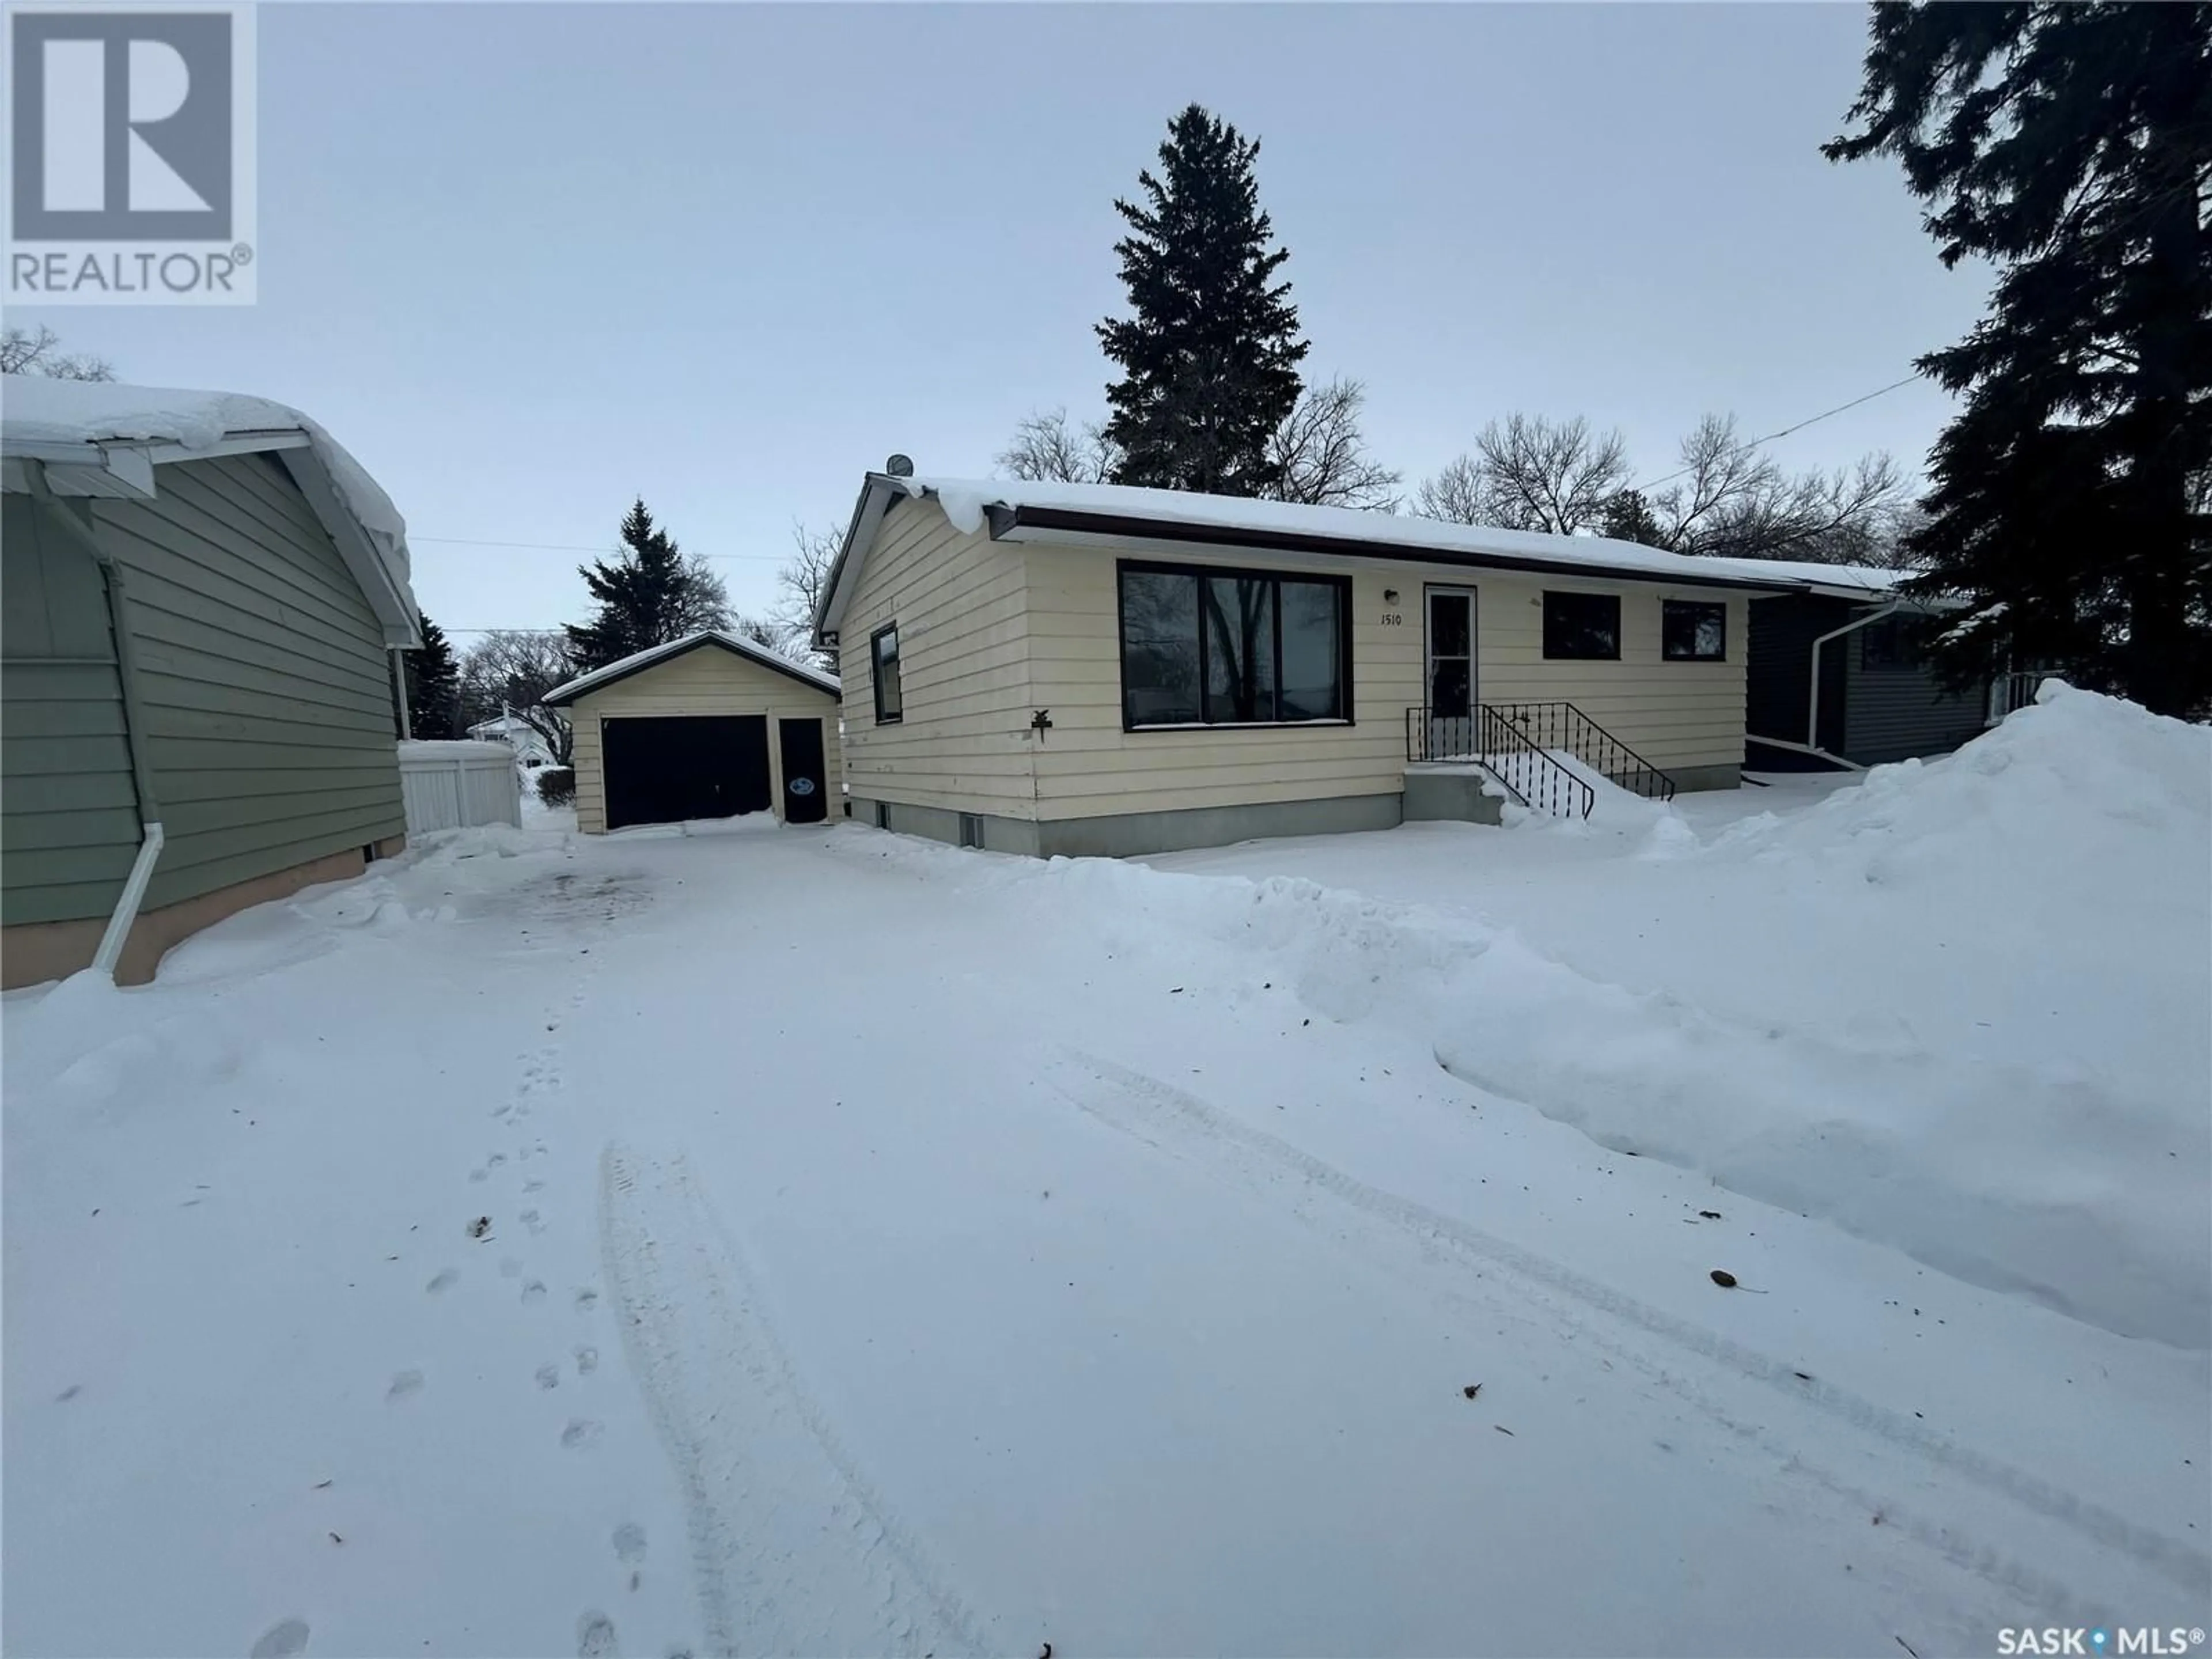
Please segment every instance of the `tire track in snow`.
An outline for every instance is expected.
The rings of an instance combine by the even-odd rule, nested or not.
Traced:
[[[2212,1558],[2033,1474],[1947,1439],[1917,1422],[1829,1383],[1802,1381],[1796,1367],[1632,1298],[1603,1283],[1411,1200],[1376,1188],[1164,1081],[1071,1048],[1061,1067],[1047,1069],[1047,1079],[1080,1109],[1103,1124],[1171,1156],[1188,1157],[1261,1194],[1280,1199],[1275,1184],[1285,1175],[1429,1248],[1443,1248],[1498,1267],[1681,1349],[1879,1440],[1897,1447],[2134,1561],[2193,1595],[2212,1592]],[[1583,1320],[1577,1322],[1595,1341],[1729,1429],[1784,1457],[1794,1471],[1855,1502],[1878,1509],[1952,1563],[2057,1610],[2075,1608],[2072,1595],[2050,1577],[1968,1541],[1953,1527],[1922,1521],[1908,1524],[1899,1504],[1864,1492],[1806,1461],[1802,1450],[1761,1426],[1735,1419],[1690,1384]]]
[[[872,1488],[796,1373],[775,1334],[742,1252],[719,1222],[684,1156],[654,1159],[610,1144],[600,1158],[601,1256],[627,1353],[684,1492],[707,1647],[712,1652],[981,1652],[971,1617]]]

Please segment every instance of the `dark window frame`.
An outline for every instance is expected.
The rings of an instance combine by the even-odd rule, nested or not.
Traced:
[[[1619,592],[1595,592],[1576,590],[1542,590],[1541,654],[1545,661],[1619,661],[1622,659],[1623,630],[1621,596]],[[1579,602],[1610,602],[1613,608],[1613,647],[1609,653],[1554,652],[1553,648],[1552,604],[1556,599]]]
[[[1900,612],[1875,619],[1860,629],[1859,669],[1877,673],[1914,673],[1925,669],[1927,655],[1922,619]]]
[[[897,640],[898,624],[894,621],[873,631],[870,640],[871,678],[875,725],[902,724],[903,716],[903,661],[902,643]],[[881,643],[887,636],[892,638],[898,669],[897,708],[886,714],[884,702]]]
[[[1661,658],[1663,662],[1704,663],[1727,662],[1728,607],[1725,602],[1672,599],[1662,599],[1661,638]],[[1719,616],[1721,647],[1715,653],[1700,653],[1694,649],[1695,631],[1700,619],[1693,617],[1692,623],[1693,648],[1688,653],[1676,653],[1668,649],[1668,614],[1676,609],[1697,613],[1717,612]]]
[[[1352,584],[1351,576],[1324,573],[1123,558],[1115,563],[1117,674],[1122,729],[1125,733],[1211,730],[1275,730],[1355,726]],[[1273,684],[1279,707],[1282,656],[1282,620],[1279,586],[1285,581],[1330,586],[1337,590],[1338,646],[1342,714],[1307,719],[1212,721],[1204,718],[1210,664],[1203,607],[1196,614],[1198,707],[1200,717],[1197,721],[1133,722],[1129,719],[1127,672],[1126,591],[1123,578],[1129,574],[1211,579],[1264,580],[1276,586],[1270,600],[1274,667]]]

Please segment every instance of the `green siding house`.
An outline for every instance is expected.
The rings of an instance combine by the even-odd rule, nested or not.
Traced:
[[[0,986],[36,984],[96,963],[127,984],[150,979],[161,954],[184,937],[246,907],[350,874],[404,844],[392,653],[420,643],[402,521],[382,491],[319,426],[283,405],[230,395],[7,377],[0,388]]]

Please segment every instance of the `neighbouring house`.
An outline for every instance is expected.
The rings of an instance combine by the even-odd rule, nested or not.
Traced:
[[[1927,657],[1931,633],[1956,614],[1956,605],[1906,598],[1895,590],[1911,571],[1784,562],[1774,569],[1796,585],[1796,591],[1752,600],[1748,640],[1747,724],[1747,764],[1769,770],[1854,769],[1951,751],[2007,713],[2010,676],[1962,693],[1947,690]]]
[[[841,781],[837,681],[734,634],[709,630],[651,648],[573,679],[546,695],[546,705],[566,709],[573,723],[577,823],[592,835],[638,824],[719,818],[769,810],[789,823],[819,823],[828,817]]]
[[[0,391],[1,699],[7,725],[0,752],[0,983],[21,987],[98,965],[128,984],[150,979],[161,954],[184,937],[247,906],[356,872],[404,844],[396,651],[421,644],[403,521],[380,488],[322,428],[294,409],[237,395],[8,377]]]
[[[1747,562],[1692,557],[1605,538],[1529,534],[1362,512],[1108,486],[931,479],[868,474],[815,622],[817,644],[838,649],[842,680],[848,811],[868,823],[968,845],[1032,854],[1129,854],[1261,836],[1389,827],[1411,817],[1497,820],[1502,797],[1553,810],[1587,809],[1592,771],[1649,796],[1736,786],[1744,761],[1747,647],[1753,599],[1808,588],[1803,578]]]
[[[555,757],[544,737],[521,717],[509,711],[469,726],[465,735],[471,740],[504,743],[514,750],[520,766],[532,771],[553,764]]]

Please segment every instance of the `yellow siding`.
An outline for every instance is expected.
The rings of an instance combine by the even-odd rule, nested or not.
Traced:
[[[1036,817],[1030,726],[1032,708],[1028,672],[1028,622],[1021,550],[954,529],[934,501],[901,503],[885,520],[840,625],[840,654],[846,734],[846,780],[854,797],[1021,818]],[[904,720],[879,726],[875,722],[871,641],[876,630],[895,621],[899,628]]]
[[[605,833],[605,819],[601,720],[614,717],[764,714],[769,717],[769,756],[772,799],[781,817],[784,787],[778,720],[817,718],[823,725],[824,768],[831,818],[841,814],[842,778],[836,702],[833,696],[718,647],[702,646],[578,700],[572,708],[578,828],[586,834]]]
[[[1527,575],[1439,566],[1340,563],[1218,550],[1184,553],[1135,546],[994,544],[984,532],[957,532],[933,501],[904,503],[887,520],[841,626],[848,783],[856,797],[1041,821],[1397,793],[1402,788],[1407,713],[1425,697],[1425,586],[1474,588],[1478,605],[1477,698],[1480,701],[1569,701],[1653,764],[1667,770],[1741,763],[1747,600],[1704,586]],[[1126,557],[1351,577],[1353,611],[1353,720],[1273,728],[1122,731],[1115,561]],[[1617,662],[1545,661],[1541,647],[1541,592],[1547,587],[1619,593],[1622,599],[1622,658]],[[1727,660],[1715,664],[1667,663],[1660,658],[1661,602],[1671,597],[1728,604]],[[880,728],[874,724],[870,637],[893,619],[900,624],[905,720]],[[1049,709],[1052,726],[1040,734],[1029,723],[1035,709]]]
[[[1424,698],[1424,584],[1474,588],[1478,597],[1478,697],[1486,701],[1569,700],[1659,768],[1740,764],[1743,750],[1745,599],[1729,599],[1729,660],[1717,664],[1664,663],[1659,658],[1660,603],[1666,596],[1713,600],[1715,589],[1559,579],[1412,565],[1334,567],[1329,574],[1351,574],[1353,611],[1354,723],[1250,730],[1121,731],[1115,558],[1123,556],[1297,573],[1325,568],[1261,554],[1164,554],[1156,550],[1028,545],[1031,698],[1052,711],[1054,726],[1035,752],[1037,817],[1046,819],[1394,793],[1403,787],[1406,710]],[[1541,592],[1546,586],[1621,593],[1623,648],[1620,662],[1547,662],[1541,658]]]

